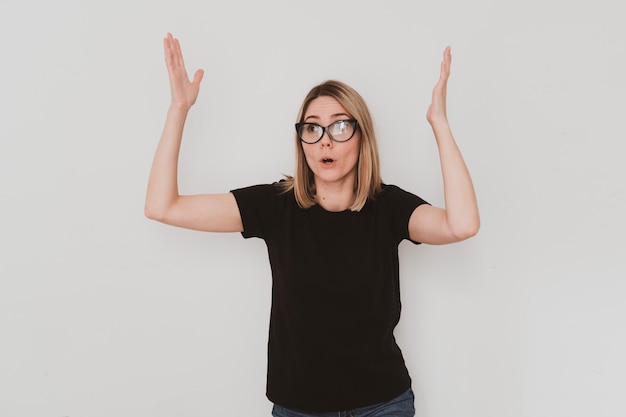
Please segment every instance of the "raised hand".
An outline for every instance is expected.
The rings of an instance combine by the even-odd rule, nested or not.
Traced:
[[[193,81],[189,80],[185,65],[179,41],[169,32],[164,40],[165,59],[170,82],[172,106],[178,108],[188,110],[196,101],[199,91],[200,83],[205,72],[201,69],[197,70],[194,75]]]
[[[439,79],[432,92],[432,100],[427,113],[427,119],[431,126],[448,122],[446,108],[447,84],[450,75],[451,57],[451,49],[449,46],[445,48],[443,55],[443,60],[441,64],[441,70]]]

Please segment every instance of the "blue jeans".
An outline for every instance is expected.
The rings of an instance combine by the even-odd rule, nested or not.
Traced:
[[[397,397],[387,402],[373,405],[352,410],[323,413],[304,413],[287,409],[275,404],[272,411],[272,417],[412,417],[415,415],[414,402],[414,396],[413,392],[410,388],[409,390]]]

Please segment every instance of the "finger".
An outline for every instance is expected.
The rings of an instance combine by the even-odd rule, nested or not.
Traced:
[[[170,52],[171,47],[170,43],[169,34],[163,40],[164,51],[166,60],[168,60],[171,54],[171,50]]]
[[[176,38],[174,38],[174,54],[176,65],[180,67],[184,67],[184,63],[182,57],[182,53],[179,40]]]
[[[177,40],[173,37],[171,33],[168,33],[167,36],[164,41],[168,48],[169,52],[169,56],[172,66],[175,67],[179,65],[178,62],[179,61],[178,57],[177,44],[176,46]]]
[[[163,39],[164,47],[164,53],[165,57],[166,65],[169,71],[173,71],[173,63],[174,61],[172,47],[172,41],[170,33],[169,36]]]
[[[203,78],[204,74],[204,70],[200,69],[195,72],[193,82],[194,85],[199,86],[199,85]]]
[[[172,34],[168,32],[165,38],[164,37],[164,42],[170,50],[173,48],[173,38]]]
[[[443,56],[443,60],[441,64],[441,71],[440,78],[445,80],[446,82],[449,77],[450,73],[451,59],[451,50],[450,46],[447,46],[444,51]]]
[[[180,78],[181,71],[180,66],[178,62],[174,41],[170,38],[165,40],[166,46],[166,64],[169,75],[172,80]]]

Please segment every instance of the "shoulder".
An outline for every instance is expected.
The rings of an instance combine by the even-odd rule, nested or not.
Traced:
[[[232,190],[231,191],[235,198],[241,217],[244,231],[243,236],[247,238],[252,237],[270,238],[273,234],[277,225],[281,222],[285,215],[296,203],[292,192],[286,192],[280,181],[270,184],[260,184]]]
[[[261,206],[274,205],[291,201],[295,201],[293,191],[286,188],[282,180],[269,184],[259,184],[231,190],[239,206]]]
[[[382,201],[405,201],[420,202],[421,205],[426,202],[420,197],[395,185],[391,184],[382,184],[381,191],[376,198]]]
[[[413,193],[405,190],[395,185],[387,184],[383,184],[381,192],[379,193],[374,202],[381,210],[394,218],[399,219],[402,223],[407,222],[414,210],[418,207],[424,204],[428,204],[424,199]]]
[[[257,196],[277,196],[281,194],[284,194],[285,188],[283,185],[283,180],[277,182],[264,184],[260,184],[233,189],[230,191],[236,196],[246,196],[250,195]]]
[[[387,184],[383,183],[382,185],[381,183],[381,194],[385,193],[389,194],[390,193],[396,193],[401,192],[399,193],[406,192],[403,189],[396,185],[392,184]]]

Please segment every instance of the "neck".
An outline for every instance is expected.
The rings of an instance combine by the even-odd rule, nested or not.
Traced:
[[[321,181],[316,181],[316,200],[318,204],[326,210],[335,212],[347,210],[351,207],[355,199],[354,185],[352,183],[332,184],[325,183]]]

